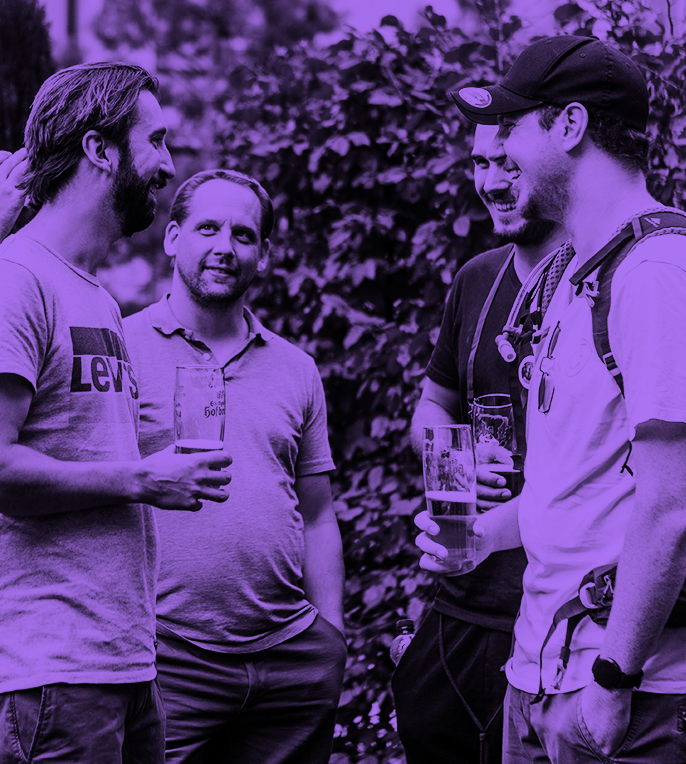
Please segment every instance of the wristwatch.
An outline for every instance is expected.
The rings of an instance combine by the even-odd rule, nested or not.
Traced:
[[[636,688],[640,687],[644,673],[642,670],[633,674],[625,674],[614,660],[608,659],[602,659],[597,656],[592,667],[592,671],[595,681],[602,687],[609,690],[624,688]]]

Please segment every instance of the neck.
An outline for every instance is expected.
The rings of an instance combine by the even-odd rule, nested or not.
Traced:
[[[191,298],[185,285],[175,270],[169,300],[169,304],[174,314],[184,328],[189,329],[210,344],[217,342],[240,339],[245,335],[247,325],[244,316],[244,295],[241,295],[234,303],[214,305],[199,304]]]
[[[77,267],[93,275],[97,272],[98,267],[106,260],[113,243],[121,237],[121,233],[107,202],[103,198],[94,199],[65,189],[54,201],[44,204],[36,215],[21,231]]]
[[[644,176],[640,173],[631,173],[603,154],[603,161],[593,167],[593,172],[581,173],[576,178],[569,201],[569,207],[565,214],[565,225],[570,234],[573,246],[577,255],[579,267],[586,262],[610,240],[617,229],[628,219],[651,207],[658,206],[658,202],[648,193]]]
[[[565,230],[561,227],[556,227],[544,241],[536,244],[516,244],[514,254],[514,263],[515,271],[521,283],[525,283],[524,282],[533,268],[547,255],[562,245],[569,237]]]

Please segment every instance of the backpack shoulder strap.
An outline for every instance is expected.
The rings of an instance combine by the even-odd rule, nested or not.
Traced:
[[[609,338],[609,315],[611,303],[611,285],[616,270],[636,244],[645,237],[666,229],[677,229],[673,232],[686,235],[686,215],[668,211],[659,211],[634,218],[629,224],[602,249],[573,275],[570,281],[579,291],[584,280],[598,267],[597,280],[594,284],[592,318],[594,344],[598,355],[614,378],[624,396],[624,388],[622,376],[611,349]]]

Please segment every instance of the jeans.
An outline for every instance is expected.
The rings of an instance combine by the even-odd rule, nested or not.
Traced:
[[[601,750],[590,735],[580,711],[580,691],[546,696],[539,704],[530,705],[534,696],[509,686],[506,698],[506,715],[504,739],[504,764],[609,764],[686,764],[686,695],[662,694],[634,691],[632,697],[630,725],[625,738],[618,750],[608,757]]]
[[[121,685],[55,684],[37,688],[0,694],[0,764],[30,764],[41,762],[56,764],[164,764],[164,714],[157,681]]]
[[[319,764],[326,764],[330,757],[336,713],[346,660],[347,646],[343,634],[320,615],[304,632],[274,647],[257,652],[237,655],[205,650],[187,642],[159,635],[157,666],[167,717],[167,764]]]
[[[432,609],[403,655],[392,678],[392,686],[396,707],[398,731],[409,764],[499,764],[501,760],[503,718],[502,707],[508,682],[501,668],[510,655],[512,634],[467,623],[439,613]]]

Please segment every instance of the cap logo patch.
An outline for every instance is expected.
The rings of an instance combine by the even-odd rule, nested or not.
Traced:
[[[459,90],[458,94],[466,103],[475,108],[485,108],[491,104],[492,100],[491,94],[486,90],[482,88],[467,87]]]

